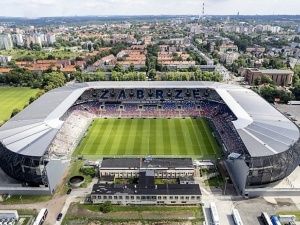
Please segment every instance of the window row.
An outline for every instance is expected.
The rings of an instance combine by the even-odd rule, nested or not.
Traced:
[[[100,195],[96,196],[97,195],[93,195],[93,199],[113,200],[180,200],[200,200],[200,196],[168,196],[164,195],[160,196],[143,196],[125,195],[127,196],[121,195],[112,195],[114,196],[108,195],[103,195],[105,196]]]

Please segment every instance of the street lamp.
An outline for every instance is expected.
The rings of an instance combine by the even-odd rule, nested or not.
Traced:
[[[226,193],[226,190],[229,177],[225,177],[225,181],[224,190],[224,194],[223,195],[227,194]]]
[[[23,204],[22,195],[20,195],[21,203],[22,203],[22,207],[24,211],[24,215],[25,213],[25,209]]]

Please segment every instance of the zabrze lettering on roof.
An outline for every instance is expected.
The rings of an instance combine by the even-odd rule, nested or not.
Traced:
[[[143,99],[149,96],[147,95],[151,92],[144,90],[140,89],[129,91],[131,92],[124,90],[126,89],[119,89],[121,90],[116,89],[112,91],[106,89],[100,90],[99,99],[104,99],[102,100],[108,99],[112,97],[111,95],[112,93],[114,94],[114,98],[122,100],[123,99],[132,98],[133,96],[137,99]],[[171,97],[174,99],[182,99],[185,97],[185,93],[182,89],[173,90],[172,95],[168,95],[169,91],[167,90],[156,89],[151,93],[153,98],[158,99],[162,99],[166,98]],[[200,90],[192,90],[190,93],[192,94],[192,97],[196,99],[201,98]],[[132,96],[130,95],[133,94]]]

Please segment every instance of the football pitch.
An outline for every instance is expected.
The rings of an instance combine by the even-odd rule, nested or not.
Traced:
[[[24,106],[29,103],[29,101],[30,97],[34,97],[38,91],[38,89],[25,88],[13,87],[0,87],[0,101],[1,105],[0,112],[0,123],[1,125],[1,121],[9,119],[13,110],[13,109],[17,108],[22,110]]]
[[[121,118],[123,119],[110,118],[108,119],[95,119],[78,145],[74,155],[82,155],[90,158],[108,156],[147,156],[145,155],[156,156],[175,157],[186,156],[196,158],[213,158],[221,156],[220,148],[216,140],[213,136],[207,120],[203,118],[191,119],[193,118],[174,118],[168,119],[164,118],[150,119],[142,119],[138,118],[130,119]]]

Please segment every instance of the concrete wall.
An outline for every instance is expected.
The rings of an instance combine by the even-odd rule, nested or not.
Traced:
[[[238,193],[238,194],[242,195],[245,193],[243,193],[246,186],[246,183],[247,177],[249,173],[249,169],[244,160],[245,159],[236,159],[232,160],[227,160],[225,161],[225,165],[232,181],[235,188]]]
[[[252,189],[245,189],[245,197],[251,198],[263,196],[300,196],[300,188],[255,188]]]
[[[47,164],[46,168],[48,180],[49,189],[51,190],[51,193],[53,193],[57,186],[63,176],[63,175],[70,163],[70,160],[52,160]]]
[[[38,187],[18,187],[12,186],[10,187],[0,187],[0,194],[20,195],[50,195],[52,194],[49,188],[45,187],[44,188]]]

